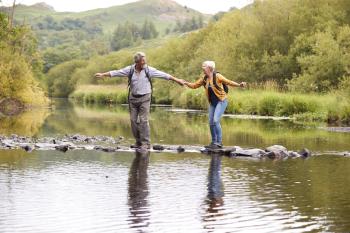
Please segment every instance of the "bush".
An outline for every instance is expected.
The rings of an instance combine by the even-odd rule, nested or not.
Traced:
[[[286,116],[291,116],[295,114],[300,114],[308,112],[311,113],[315,113],[320,106],[315,102],[317,101],[310,100],[310,97],[304,96],[286,96],[283,100],[280,107],[282,107],[281,108],[278,114]]]
[[[87,62],[88,61],[76,60],[72,60],[74,61],[69,61],[56,66],[49,71],[47,77],[47,83],[48,87],[49,95],[53,97],[67,97],[75,90],[76,84],[78,80],[72,78],[73,73],[79,68],[86,66]]]
[[[268,95],[262,97],[262,98],[259,102],[258,111],[259,115],[268,116],[273,116],[278,114],[281,106],[281,99],[277,96],[272,95],[268,94]]]

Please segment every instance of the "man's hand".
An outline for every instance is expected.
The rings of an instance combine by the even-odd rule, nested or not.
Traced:
[[[179,85],[183,86],[186,81],[182,79],[178,79],[177,82]]]
[[[100,78],[98,79],[103,78],[105,77],[104,73],[97,73],[93,76],[96,78]]]
[[[174,81],[180,85],[183,86],[185,81],[186,80],[176,78],[176,77],[171,76],[170,79],[170,80]]]
[[[184,80],[183,86],[184,85],[188,87],[189,82],[188,82]]]
[[[242,88],[244,88],[248,85],[247,84],[246,82],[242,82],[238,85]]]

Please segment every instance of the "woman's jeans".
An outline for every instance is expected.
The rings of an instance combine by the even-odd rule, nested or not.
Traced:
[[[222,129],[220,124],[220,120],[228,104],[227,99],[218,102],[216,106],[210,104],[209,109],[209,123],[212,140],[212,143],[221,144],[222,144]]]

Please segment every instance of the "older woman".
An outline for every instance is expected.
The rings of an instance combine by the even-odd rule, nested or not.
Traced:
[[[209,103],[209,123],[211,135],[211,143],[206,148],[217,149],[222,148],[222,131],[220,123],[220,120],[228,104],[227,99],[227,94],[224,88],[225,86],[242,87],[246,86],[246,82],[237,83],[233,81],[227,79],[222,75],[215,71],[215,61],[205,61],[202,65],[204,75],[195,82],[194,83],[184,82],[184,84],[190,88],[195,89],[204,86]]]

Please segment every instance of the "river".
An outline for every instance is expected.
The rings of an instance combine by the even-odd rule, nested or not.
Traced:
[[[275,144],[281,144],[292,150],[306,149],[323,154],[306,159],[268,160],[258,160],[212,156],[194,153],[109,153],[94,151],[35,151],[28,153],[22,150],[0,150],[0,232],[188,232],[350,232],[350,158],[327,154],[327,151],[350,151],[350,133],[325,131],[320,125],[306,125],[287,120],[238,119],[227,116],[222,119],[224,144],[245,147],[263,148]],[[6,135],[15,134],[34,137],[57,136],[68,134],[123,136],[126,144],[133,143],[126,106],[90,106],[74,104],[64,100],[56,100],[54,109],[34,109],[13,117],[0,117],[0,134]],[[188,112],[176,111],[169,107],[157,107],[152,109],[151,118],[152,143],[168,144],[201,145],[210,143],[206,112]]]

